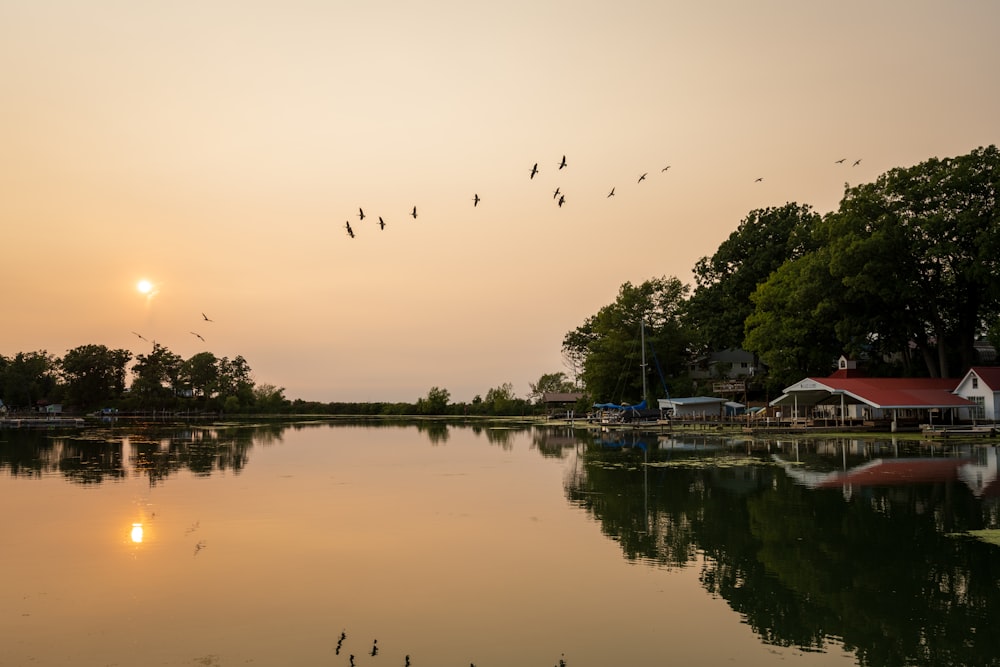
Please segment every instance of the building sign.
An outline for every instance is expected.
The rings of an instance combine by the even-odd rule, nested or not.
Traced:
[[[713,393],[735,393],[744,392],[746,389],[744,381],[732,381],[730,382],[719,382],[713,383]]]

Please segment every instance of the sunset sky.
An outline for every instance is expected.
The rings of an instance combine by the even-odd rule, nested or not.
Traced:
[[[701,3],[657,1],[257,1],[1,0],[0,5],[0,245],[0,355],[43,349],[56,356],[89,342],[148,354],[153,339],[185,358],[202,351],[247,359],[257,382],[285,387],[285,397],[324,401],[414,401],[436,385],[463,402],[509,381],[519,397],[544,373],[566,371],[559,349],[564,335],[614,299],[621,284],[672,275],[690,284],[695,261],[713,252],[751,210],[796,201],[826,212],[836,207],[846,186],[871,181],[887,170],[1000,142],[1000,3],[991,0],[939,1],[914,0],[813,2],[721,0]],[[155,286],[147,296],[135,287],[144,278]]]

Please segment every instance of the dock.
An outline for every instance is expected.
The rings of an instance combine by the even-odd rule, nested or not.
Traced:
[[[41,418],[28,417],[24,418],[0,418],[0,428],[69,428],[82,427],[86,424],[84,418],[62,417],[51,417]]]

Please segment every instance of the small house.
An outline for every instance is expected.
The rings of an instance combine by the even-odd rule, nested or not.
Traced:
[[[658,399],[658,403],[661,414],[665,417],[681,419],[697,419],[704,420],[720,418],[724,413],[724,407],[727,399],[723,398],[699,396],[700,397],[670,398]]]
[[[989,367],[975,366],[970,368],[954,390],[955,394],[969,401],[972,405],[968,409],[965,418],[972,421],[984,421],[995,422],[1000,421],[1000,367]]]

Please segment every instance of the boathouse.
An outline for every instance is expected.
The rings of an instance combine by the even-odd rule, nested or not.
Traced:
[[[960,380],[945,378],[865,378],[843,358],[837,372],[826,378],[806,378],[784,389],[781,396],[771,401],[770,405],[781,411],[781,421],[803,426],[840,426],[889,424],[894,431],[901,424],[913,425],[954,422],[965,418],[973,402],[955,393]]]

